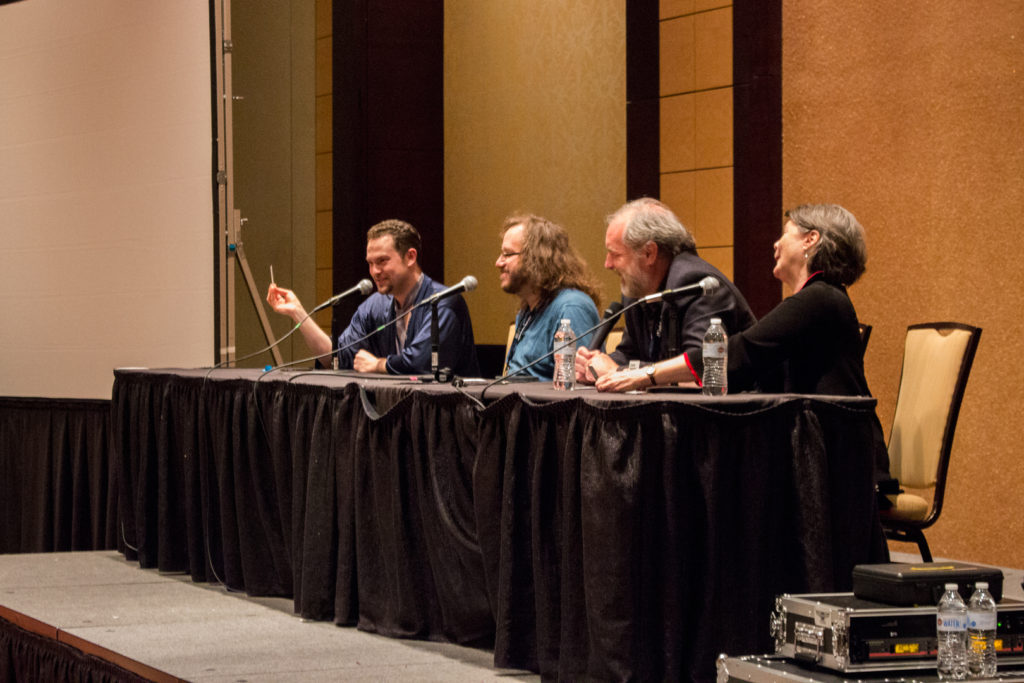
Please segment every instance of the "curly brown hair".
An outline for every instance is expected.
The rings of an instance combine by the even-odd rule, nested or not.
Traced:
[[[596,280],[590,273],[585,261],[570,244],[568,232],[561,226],[545,218],[532,214],[525,213],[512,215],[505,219],[501,233],[502,238],[508,230],[519,225],[523,225],[523,243],[520,255],[520,273],[539,291],[542,300],[548,300],[561,289],[572,288],[582,291],[592,299],[596,307],[600,309],[600,288]]]

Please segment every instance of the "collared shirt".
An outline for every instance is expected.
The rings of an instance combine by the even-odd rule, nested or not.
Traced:
[[[720,281],[720,286],[710,294],[685,297],[669,303],[644,304],[631,308],[625,315],[625,332],[619,346],[610,356],[621,366],[632,360],[651,363],[685,353],[695,379],[700,379],[703,369],[702,354],[703,338],[712,317],[720,317],[728,334],[733,335],[753,325],[756,321],[745,299],[732,282],[716,268],[692,252],[682,252],[674,258],[668,272],[659,289],[677,288],[696,282],[710,274]],[[635,299],[623,296],[623,304],[629,306]]]
[[[422,306],[414,310],[408,318],[406,341],[401,352],[397,352],[394,296],[374,292],[362,302],[336,343],[339,369],[352,369],[355,353],[362,348],[378,357],[386,357],[386,369],[389,374],[423,374],[431,371],[431,306]],[[441,300],[437,306],[439,315],[439,367],[450,367],[454,373],[464,377],[479,377],[479,369],[468,308],[462,296],[452,296]],[[424,272],[417,294],[408,298],[415,304],[445,289],[444,284],[434,281]]]
[[[575,334],[580,335],[598,323],[600,319],[596,306],[589,296],[577,289],[562,289],[549,302],[533,311],[520,311],[516,320],[516,333],[507,360],[509,372],[521,368],[551,352],[553,348],[554,334],[562,318],[569,318]],[[554,368],[554,357],[548,357],[523,372],[544,380],[552,379]],[[578,345],[586,345],[590,339],[589,333],[576,341]]]
[[[401,353],[405,346],[407,334],[409,318],[407,314],[414,306],[423,280],[423,275],[421,272],[415,284],[406,297],[404,305],[399,308],[395,298],[396,334],[396,353]]]

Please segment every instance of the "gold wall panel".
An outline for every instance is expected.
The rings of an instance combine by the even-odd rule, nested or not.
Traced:
[[[712,252],[718,261],[715,265],[732,276],[733,204],[732,6],[720,3],[698,2],[674,2],[662,0],[660,7],[660,139],[661,199],[672,208],[695,237],[700,254],[706,258]],[[713,252],[706,250],[710,247],[720,248]]]
[[[695,79],[694,87],[698,90],[728,86],[733,83],[732,62],[732,7],[726,7],[712,11],[699,13],[693,16],[694,27]]]
[[[967,4],[956,0],[935,0],[898,3],[837,3],[824,0],[784,0],[783,26],[784,206],[808,202],[839,202],[855,213],[866,228],[869,251],[868,272],[850,291],[860,318],[874,327],[865,361],[870,386],[879,401],[879,416],[888,432],[894,410],[906,326],[918,322],[957,320],[984,328],[961,412],[952,457],[945,505],[939,522],[926,533],[935,557],[1024,567],[1024,518],[1018,509],[1024,493],[1019,412],[1024,404],[1023,324],[1024,250],[1016,230],[1024,205],[1024,83],[1024,4],[1011,0]],[[916,552],[916,547],[894,544],[893,549]]]
[[[479,288],[467,296],[478,344],[504,344],[519,300],[500,291],[494,263],[500,248],[499,230],[504,216],[522,210],[545,215],[568,228],[572,241],[604,284],[605,300],[618,297],[617,277],[603,270],[604,217],[625,201],[625,3],[594,0],[566,3],[531,0],[509,3],[449,0],[445,2],[445,266],[444,281],[452,283],[471,273],[479,279]]]

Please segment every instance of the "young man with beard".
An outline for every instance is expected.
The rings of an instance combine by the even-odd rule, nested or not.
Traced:
[[[360,305],[334,347],[329,337],[307,313],[294,292],[271,283],[266,300],[276,312],[289,316],[297,323],[303,320],[300,332],[314,354],[327,357],[337,348],[339,367],[365,373],[424,374],[431,371],[430,306],[414,307],[430,296],[445,289],[444,285],[424,274],[417,260],[422,241],[418,232],[410,223],[391,219],[374,225],[367,233],[366,260],[377,290]],[[439,340],[439,364],[462,376],[479,376],[479,369],[468,307],[460,295],[443,298],[438,304]]]

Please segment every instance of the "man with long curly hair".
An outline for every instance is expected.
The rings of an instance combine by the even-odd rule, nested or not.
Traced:
[[[598,288],[584,261],[570,245],[568,233],[563,227],[545,218],[530,214],[518,214],[506,219],[503,226],[501,252],[496,262],[502,289],[520,298],[520,308],[516,317],[514,336],[506,360],[509,373],[521,368],[552,351],[554,335],[561,319],[568,318],[577,336],[597,324],[599,297]],[[551,380],[554,372],[554,358],[549,357],[524,371],[540,379]],[[589,334],[577,340],[577,344],[586,344],[590,338]]]

